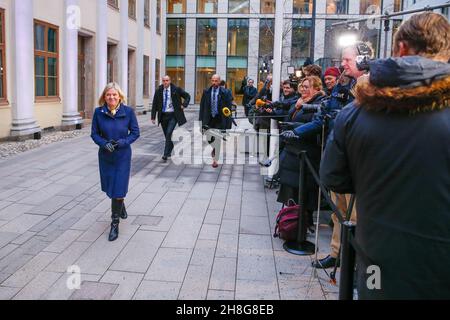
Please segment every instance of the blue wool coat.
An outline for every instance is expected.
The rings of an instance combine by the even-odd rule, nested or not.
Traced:
[[[139,138],[140,132],[136,116],[133,109],[121,103],[120,108],[115,116],[111,115],[106,105],[96,109],[93,116],[91,137],[96,144],[100,147],[99,152],[99,166],[101,181],[101,189],[112,199],[116,199],[125,198],[128,191],[129,180],[131,167],[131,159],[132,153],[131,148],[131,144]],[[118,145],[115,151],[111,153],[103,147],[111,140],[117,141]]]

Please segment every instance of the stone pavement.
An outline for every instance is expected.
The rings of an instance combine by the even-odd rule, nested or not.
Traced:
[[[160,158],[164,142],[161,128],[150,125],[149,115],[139,116],[142,136],[133,147],[132,177],[126,202],[129,218],[121,223],[119,240],[111,243],[107,241],[110,221],[110,201],[100,190],[98,169],[97,148],[88,135],[52,144],[0,161],[0,299],[215,299],[283,299],[336,299],[338,288],[329,284],[323,271],[318,271],[319,278],[312,277],[311,257],[300,257],[284,252],[281,240],[272,238],[276,212],[280,209],[274,190],[264,189],[263,180],[256,165],[224,165],[215,170],[209,165],[176,165],[170,162],[164,164]],[[321,250],[325,255],[329,246],[330,228],[322,225],[319,240]],[[76,277],[67,269],[75,265],[81,273],[81,286],[79,290],[70,289],[68,285],[77,283]],[[196,118],[196,112],[188,112],[188,120]]]

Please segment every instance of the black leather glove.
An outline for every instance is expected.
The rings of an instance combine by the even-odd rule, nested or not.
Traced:
[[[103,147],[107,150],[112,153],[113,152],[114,152],[116,147],[115,146],[112,142],[109,142]]]
[[[292,139],[297,137],[294,131],[292,130],[287,130],[289,131],[284,131],[281,135],[283,138],[288,139]]]

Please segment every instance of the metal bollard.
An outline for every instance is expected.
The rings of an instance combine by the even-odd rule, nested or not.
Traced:
[[[354,275],[355,263],[356,257],[355,250],[350,242],[350,238],[354,236],[355,232],[355,225],[349,221],[345,221],[341,226],[341,254],[342,252],[341,260],[340,279],[339,296],[339,300],[353,300],[353,291]]]

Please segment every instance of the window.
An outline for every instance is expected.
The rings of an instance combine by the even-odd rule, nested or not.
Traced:
[[[144,0],[144,24],[146,27],[150,27],[150,0]]]
[[[248,57],[249,28],[249,19],[228,19],[228,56],[239,56]]]
[[[149,97],[149,85],[150,87],[149,80],[149,76],[150,62],[149,56],[144,55],[143,58],[143,69],[144,67],[143,74],[143,96],[147,98]]]
[[[242,81],[247,74],[247,57],[228,57],[227,70],[227,83],[228,89],[230,89],[234,98],[236,103],[241,104],[243,96],[241,92],[240,92]]]
[[[348,32],[346,27],[341,25],[342,26],[336,26],[332,27],[332,24],[345,21],[346,20],[326,20],[325,27],[326,25],[325,31],[324,54],[324,59],[327,60],[326,64],[327,67],[330,66],[340,65],[341,57],[341,52],[342,48],[339,46],[338,42],[339,36]]]
[[[200,102],[204,90],[210,86],[211,77],[215,74],[216,70],[216,57],[204,56],[202,57],[197,57],[196,66],[197,66],[196,71],[196,90],[195,98],[196,104]]]
[[[263,14],[274,14],[275,12],[276,4],[276,0],[261,0],[260,7],[260,12]]]
[[[186,31],[186,23],[185,19],[167,19],[167,55],[185,55]]]
[[[185,86],[185,57],[183,56],[167,56],[166,59],[166,71],[167,75],[171,77],[172,83],[174,83],[176,86],[183,87]]]
[[[119,5],[118,1],[120,0],[108,0],[108,4],[113,7],[117,9],[119,9]]]
[[[313,0],[294,0],[293,3],[293,13],[296,14],[308,14],[312,13],[313,9],[312,7],[313,5]]]
[[[392,56],[394,53],[394,45],[395,35],[399,28],[402,22],[402,20],[395,19],[393,20],[392,29],[392,40],[391,47],[392,45],[391,54]]]
[[[211,55],[215,56],[217,48],[217,19],[197,19],[197,55],[209,56]]]
[[[172,13],[177,14],[186,13],[186,0],[168,0],[168,4],[167,13]]]
[[[291,56],[292,62],[294,66],[299,67],[303,64],[306,58],[310,56],[311,36],[312,21],[309,19],[293,19],[292,24],[292,50]]]
[[[161,64],[159,59],[155,59],[155,88],[158,88],[160,84],[160,74]]]
[[[394,12],[398,12],[403,10],[403,0],[394,0]]]
[[[229,0],[229,13],[249,13],[249,11],[250,5],[249,0]]]
[[[34,52],[35,54],[35,93],[36,97],[42,98],[57,97],[59,93],[58,78],[59,42],[58,38],[59,30],[57,26],[54,26],[47,23],[35,20],[34,28],[35,48]]]
[[[377,6],[379,12],[381,9],[381,0],[360,0],[360,14],[369,14],[367,15],[374,14],[376,11],[377,13]]]
[[[327,0],[326,5],[326,13],[329,14],[347,14],[348,12],[348,0]]]
[[[6,103],[6,97],[7,99],[6,91],[7,93],[6,86],[6,65],[5,54],[6,50],[5,45],[5,13],[4,9],[0,9],[0,28],[1,26],[0,35],[0,103]]]
[[[218,0],[198,0],[197,11],[199,13],[217,13],[218,7]]]
[[[128,0],[128,12],[129,18],[136,20],[136,0]]]
[[[156,0],[156,19],[156,32],[159,34],[161,34],[161,0]]]
[[[368,23],[361,23],[360,21],[359,26],[359,34],[358,39],[361,39],[361,41],[368,42],[371,44],[373,51],[375,57],[378,57],[379,44],[380,36],[380,32],[381,30],[375,28],[375,29],[370,28],[367,24]]]

